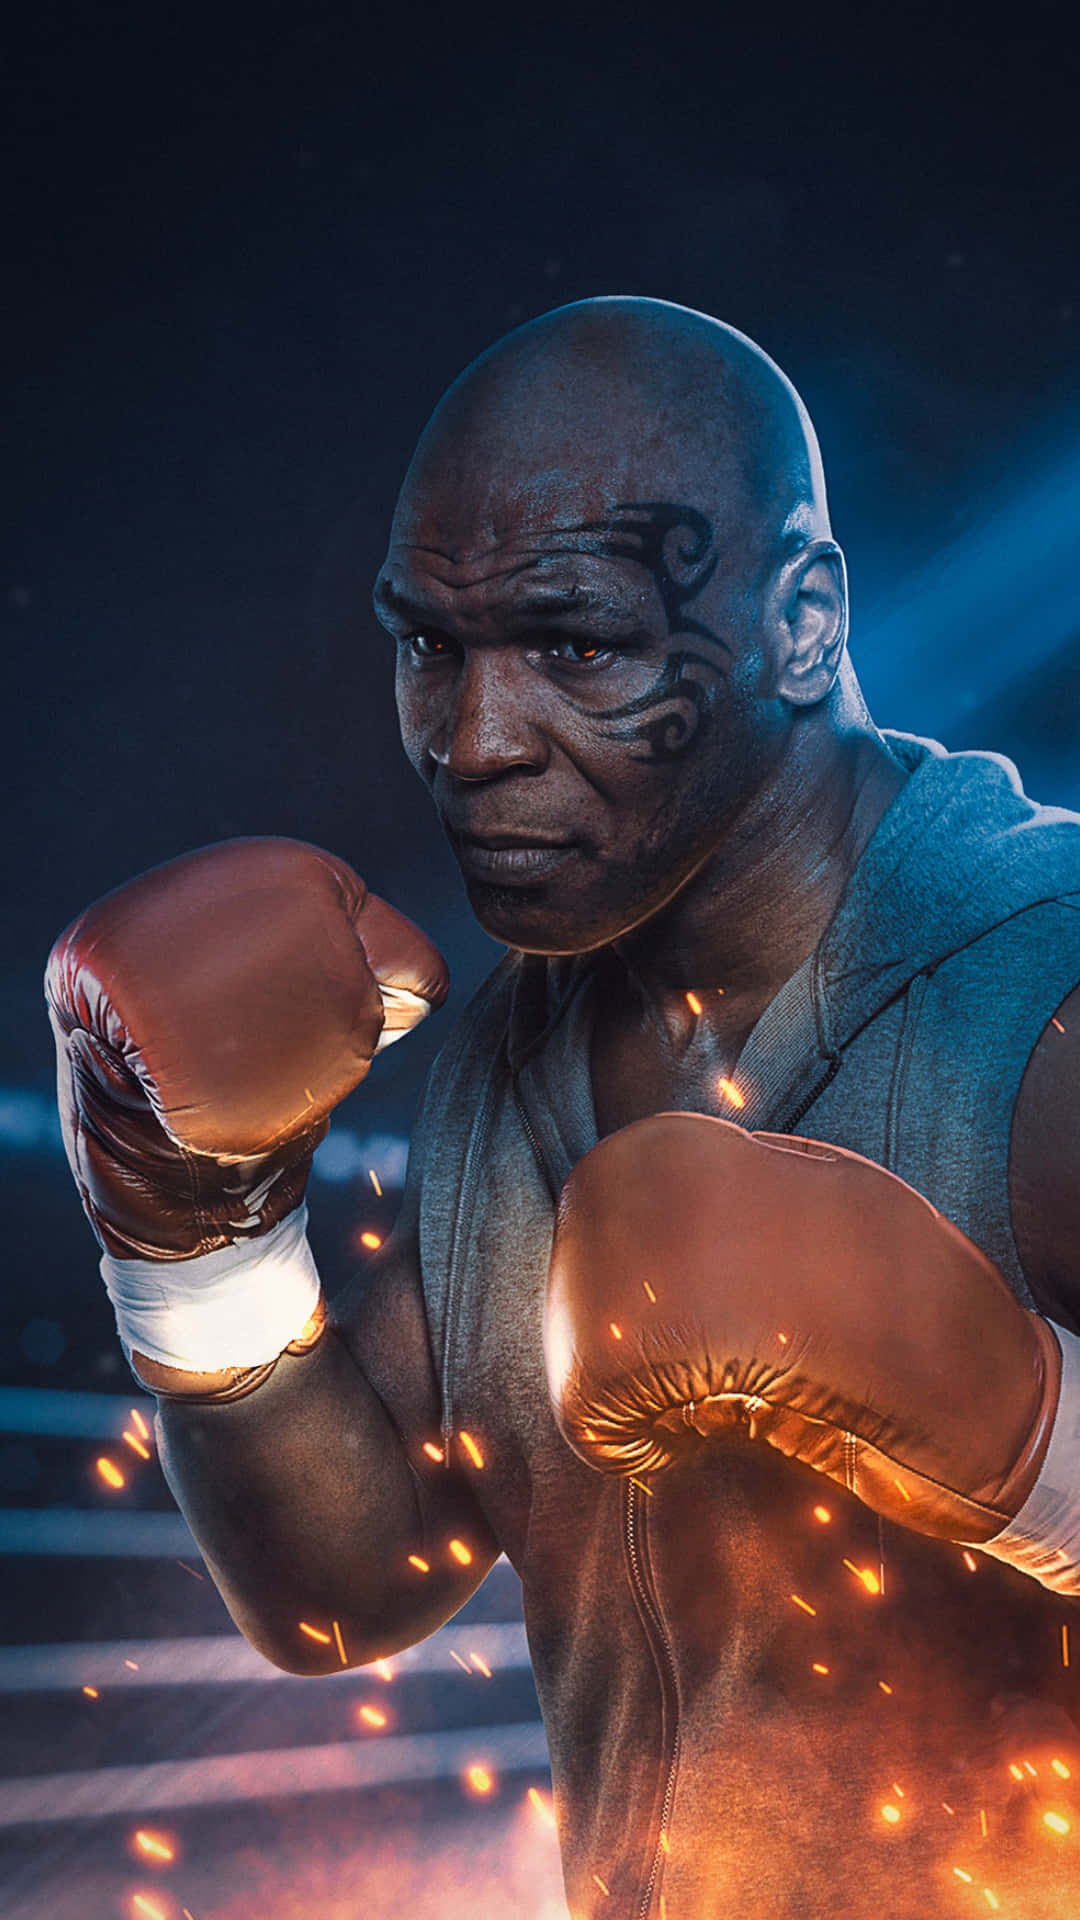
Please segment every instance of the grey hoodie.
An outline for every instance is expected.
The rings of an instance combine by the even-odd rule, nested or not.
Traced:
[[[569,1904],[574,1920],[706,1920],[743,1911],[768,1920],[918,1920],[951,1908],[964,1872],[1023,1920],[1080,1910],[1080,1870],[1048,1852],[1031,1796],[1061,1783],[1047,1764],[1069,1746],[1072,1673],[1061,1666],[1061,1626],[1073,1607],[1015,1572],[888,1526],[814,1473],[745,1440],[716,1441],[645,1488],[600,1477],[571,1454],[552,1421],[542,1372],[541,1315],[555,1198],[570,1166],[595,1143],[588,1037],[604,956],[553,962],[511,955],[486,982],[434,1067],[413,1142],[406,1210],[418,1223],[418,1257],[447,1436],[464,1428],[481,1440],[488,1465],[474,1487],[491,1531],[521,1576],[530,1647],[549,1743]],[[1080,977],[1080,817],[1027,801],[1010,762],[889,733],[885,743],[911,774],[870,840],[820,945],[760,1016],[737,1066],[746,1127],[796,1132],[851,1148],[897,1171],[970,1235],[1031,1304],[1009,1223],[1007,1172],[1010,1118],[1025,1063],[1049,1016]]]

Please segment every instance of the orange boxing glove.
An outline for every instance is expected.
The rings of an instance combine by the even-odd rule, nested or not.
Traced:
[[[300,1207],[314,1149],[327,1131],[331,1109],[365,1076],[375,1051],[445,999],[446,964],[416,927],[374,895],[343,860],[286,838],[251,838],[221,843],[168,862],[108,894],[84,912],[56,942],[47,966],[46,993],[58,1052],[58,1096],[66,1150],[84,1206],[107,1257],[102,1266],[119,1314],[132,1309],[130,1347],[168,1365],[188,1354],[189,1323],[170,1345],[157,1316],[153,1338],[140,1343],[138,1327],[151,1325],[148,1303],[161,1297],[167,1328],[182,1321],[180,1301],[207,1306],[213,1288],[239,1298],[232,1269]],[[200,1375],[209,1369],[204,1351],[190,1365]],[[274,1340],[270,1327],[253,1340],[256,1349]],[[228,1341],[245,1340],[242,1314]],[[233,1368],[245,1356],[229,1353],[221,1364]],[[214,1330],[195,1344],[214,1349]],[[307,1297],[319,1290],[312,1266]]]
[[[984,1544],[1016,1517],[1038,1478],[1058,1404],[1062,1352],[1049,1322],[1019,1305],[1000,1273],[975,1245],[905,1182],[861,1156],[813,1141],[745,1132],[730,1122],[670,1112],[635,1123],[606,1138],[579,1162],[563,1188],[552,1251],[544,1335],[549,1390],[561,1430],[578,1455],[602,1471],[624,1474],[661,1470],[708,1437],[737,1426],[830,1476],[884,1516],[922,1533],[973,1544]]]

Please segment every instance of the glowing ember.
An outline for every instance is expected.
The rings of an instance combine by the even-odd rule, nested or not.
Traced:
[[[373,1168],[368,1170],[369,1179],[377,1196],[381,1198],[383,1191],[376,1171]]]
[[[828,1675],[829,1671],[829,1667],[821,1663],[815,1662],[812,1666],[812,1671],[820,1675]]]
[[[451,1539],[449,1543],[449,1550],[454,1559],[463,1567],[471,1564],[473,1557],[471,1550],[459,1539]]]
[[[493,1677],[491,1669],[479,1654],[474,1651],[470,1651],[469,1658],[475,1668],[485,1677],[489,1679]]]
[[[176,1856],[175,1846],[163,1835],[149,1830],[138,1829],[132,1837],[132,1846],[141,1856],[164,1863],[172,1862]]]
[[[554,1830],[556,1824],[553,1807],[544,1794],[535,1787],[530,1787],[527,1796],[530,1804],[543,1822]]]
[[[620,1328],[615,1322],[610,1323],[610,1330],[613,1336],[617,1340],[621,1340],[623,1336]]]
[[[114,1462],[107,1457],[103,1456],[97,1459],[96,1464],[97,1471],[104,1482],[113,1489],[121,1489],[126,1485],[124,1476]]]
[[[899,1479],[894,1477],[893,1483],[905,1501],[910,1502],[912,1497],[904,1485]]]
[[[455,1651],[451,1648],[450,1656],[461,1669],[471,1677],[472,1670],[466,1661]]]
[[[891,1803],[886,1803],[881,1808],[881,1816],[885,1822],[891,1825],[897,1825],[901,1818],[900,1809]]]
[[[894,1690],[891,1685],[880,1680],[877,1683],[879,1689],[887,1696],[891,1696]]]
[[[745,1098],[733,1081],[723,1076],[718,1082],[718,1091],[727,1101],[737,1109],[742,1109],[745,1105]]]
[[[460,1439],[474,1465],[478,1469],[482,1469],[484,1465],[484,1459],[479,1447],[471,1435],[463,1430],[459,1434]]]
[[[1059,1032],[1064,1033],[1066,1030],[1064,1026],[1056,1016],[1051,1016],[1051,1022]]]
[[[643,1280],[642,1284],[645,1292],[651,1303],[655,1304],[657,1300],[657,1296],[648,1281]]]
[[[954,1867],[953,1870],[954,1875],[966,1884],[973,1884],[973,1875],[958,1867]]]
[[[817,1505],[813,1510],[813,1516],[819,1523],[824,1524],[830,1523],[832,1518],[830,1510],[822,1505]]]
[[[895,1782],[891,1783],[892,1789],[897,1798],[902,1799],[905,1797],[903,1789]]]
[[[375,1670],[383,1681],[389,1683],[394,1678],[394,1672],[390,1661],[386,1659],[379,1659],[373,1662]]]
[[[1067,1623],[1062,1623],[1061,1630],[1061,1645],[1062,1663],[1064,1667],[1068,1668],[1070,1663],[1069,1654],[1070,1654],[1069,1641],[1069,1628]]]
[[[136,1407],[129,1410],[132,1423],[137,1433],[145,1440],[150,1439],[149,1429],[143,1416]]]
[[[610,1896],[610,1889],[597,1873],[592,1875],[593,1881],[605,1896]]]
[[[137,1663],[129,1659],[124,1659],[124,1666],[133,1671],[140,1671]]]
[[[670,1854],[670,1844],[667,1831],[662,1829],[660,1835],[660,1842],[661,1848],[665,1855]]]
[[[1009,1767],[1009,1772],[1015,1780],[1022,1783],[1024,1779],[1024,1774],[1022,1768],[1015,1763],[1011,1763]]]
[[[203,1582],[203,1576],[199,1572],[182,1561],[176,1563],[186,1572],[199,1581]]]
[[[1033,1764],[1026,1760],[1023,1764],[1025,1769],[1033,1779],[1037,1777],[1037,1770]]]
[[[781,1345],[786,1345],[788,1342],[788,1336],[783,1332],[778,1332],[778,1339]]]
[[[382,1244],[382,1237],[373,1231],[368,1230],[361,1233],[359,1237],[361,1246],[372,1251],[377,1250]]]
[[[430,1566],[428,1562],[419,1555],[412,1554],[408,1556],[409,1564],[413,1566],[423,1573],[427,1574],[430,1570]]]
[[[1053,1833],[1060,1836],[1067,1835],[1070,1831],[1070,1823],[1062,1816],[1052,1811],[1043,1814],[1043,1823]]]
[[[941,1804],[944,1810],[951,1816],[955,1816],[955,1809],[950,1804],[943,1801]]]
[[[84,1685],[81,1690],[86,1697],[93,1699],[99,1698],[99,1689],[89,1685]]]
[[[793,1593],[790,1598],[794,1604],[811,1616],[816,1617],[817,1610],[798,1595]]]
[[[1061,1778],[1067,1780],[1072,1776],[1069,1768],[1064,1762],[1056,1758],[1051,1761],[1052,1770]]]
[[[993,1911],[1000,1911],[1000,1904],[993,1892],[988,1888],[983,1888],[983,1896],[987,1903]]]
[[[423,1450],[428,1457],[438,1464],[442,1464],[445,1456],[442,1449],[433,1442],[429,1441],[424,1443]]]
[[[348,1662],[339,1621],[333,1620],[332,1625],[334,1640],[342,1666],[347,1666]]]
[[[137,1454],[143,1459],[147,1461],[151,1459],[150,1451],[137,1435],[125,1429],[122,1435],[123,1441]]]
[[[303,1621],[299,1621],[299,1630],[307,1637],[319,1644],[330,1645],[332,1636],[310,1625]]]
[[[845,1558],[843,1564],[863,1585],[870,1594],[877,1595],[881,1593],[881,1582],[878,1574],[871,1569],[857,1567],[849,1560]]]
[[[978,1571],[978,1564],[974,1556],[969,1550],[965,1550],[962,1555],[965,1566],[968,1568],[969,1572],[974,1573]]]
[[[979,1817],[980,1819],[980,1828],[983,1839],[988,1836],[988,1828],[986,1810],[981,1808]]]
[[[159,1901],[152,1896],[142,1893],[137,1893],[132,1896],[132,1916],[138,1916],[138,1920],[168,1920],[166,1909]]]
[[[690,1009],[696,1016],[700,1016],[703,1010],[702,1003],[696,994],[688,991],[686,994],[686,1000]]]
[[[473,1764],[466,1771],[465,1780],[467,1787],[472,1793],[482,1796],[486,1795],[492,1791],[494,1784],[494,1777],[488,1768],[480,1764]]]
[[[385,1728],[388,1722],[386,1713],[375,1707],[365,1704],[358,1709],[358,1718],[363,1721],[366,1725],[378,1730]]]
[[[653,1497],[654,1490],[644,1482],[634,1476],[630,1476],[630,1483],[649,1497]]]

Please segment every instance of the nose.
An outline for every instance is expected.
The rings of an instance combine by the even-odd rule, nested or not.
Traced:
[[[547,746],[530,710],[528,670],[502,649],[469,650],[456,681],[452,705],[433,735],[428,750],[431,761],[453,778],[465,782],[489,781],[510,770],[541,771],[547,762]]]

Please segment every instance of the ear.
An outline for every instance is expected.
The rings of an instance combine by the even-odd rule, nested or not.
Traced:
[[[777,669],[776,693],[793,705],[805,706],[817,703],[829,693],[839,669],[847,637],[848,611],[846,567],[842,551],[831,539],[817,538],[807,543],[778,567],[768,592],[766,619],[775,650]]]

